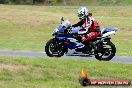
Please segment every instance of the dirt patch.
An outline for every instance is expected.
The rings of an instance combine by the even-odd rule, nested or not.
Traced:
[[[12,64],[0,63],[0,70],[6,69],[12,71],[14,71],[22,69],[27,70],[28,68],[28,66],[26,65],[24,65]]]

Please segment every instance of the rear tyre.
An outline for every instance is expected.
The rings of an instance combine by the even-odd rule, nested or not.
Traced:
[[[100,45],[98,48],[95,52],[95,57],[96,59],[102,61],[100,60],[105,61],[109,61],[114,57],[116,52],[116,48],[114,44],[110,41],[106,41],[105,43],[101,44],[101,48]]]
[[[45,49],[45,53],[46,51],[47,56],[52,57],[59,57],[63,56],[65,52],[64,49],[64,44],[63,46],[62,42],[60,42],[54,39],[50,39],[46,44]]]

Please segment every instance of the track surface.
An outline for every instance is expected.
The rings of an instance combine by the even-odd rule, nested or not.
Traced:
[[[46,57],[48,56],[44,53],[36,52],[28,52],[14,51],[4,50],[0,50],[0,56],[20,56],[33,57]],[[132,64],[132,57],[122,56],[116,56],[110,61],[113,62],[127,63],[128,63]],[[93,60],[97,60],[92,56],[85,57],[73,56],[65,56],[67,55],[63,56],[63,58],[68,59],[80,59]]]

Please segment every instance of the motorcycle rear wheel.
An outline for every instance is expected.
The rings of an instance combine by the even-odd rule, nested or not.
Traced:
[[[62,43],[54,39],[50,39],[46,44],[45,49],[45,53],[46,51],[47,56],[52,57],[60,57],[64,55],[65,51],[64,52],[64,47]]]
[[[110,41],[106,41],[106,43],[102,45],[104,46],[100,49],[94,52],[95,56],[96,59],[102,61],[100,60],[105,61],[109,61],[114,57],[116,52],[116,48],[114,44]],[[109,46],[111,48],[106,48],[106,46]],[[104,56],[104,57],[103,58],[103,56]]]

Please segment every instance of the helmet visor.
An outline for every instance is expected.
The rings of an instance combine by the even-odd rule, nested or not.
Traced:
[[[79,19],[80,18],[83,18],[84,16],[84,14],[78,14]]]

